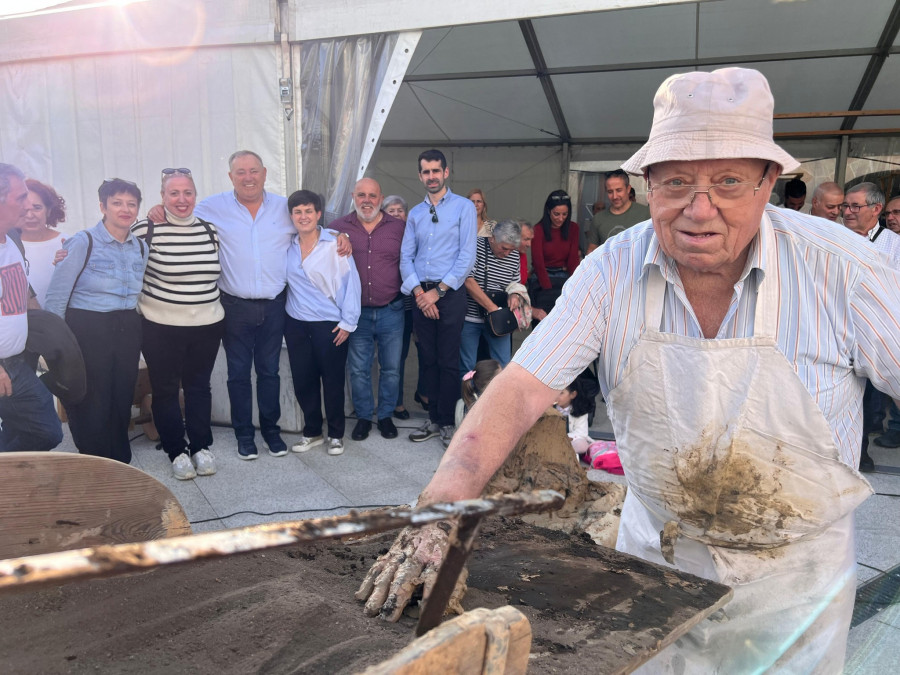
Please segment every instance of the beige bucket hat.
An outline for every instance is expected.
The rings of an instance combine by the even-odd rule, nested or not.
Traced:
[[[648,166],[665,161],[690,161],[707,159],[758,158],[778,163],[784,172],[794,171],[801,164],[773,141],[773,122],[774,102],[767,80],[756,70],[740,68],[726,68],[708,72],[692,72],[674,75],[663,81],[654,98],[654,117],[649,139],[640,150],[621,166],[628,173],[641,175]]]

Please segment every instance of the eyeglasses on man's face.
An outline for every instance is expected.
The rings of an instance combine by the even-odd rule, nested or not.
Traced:
[[[721,208],[728,208],[741,205],[757,194],[766,178],[770,164],[767,164],[760,179],[757,183],[750,181],[740,181],[735,178],[730,178],[720,183],[709,185],[690,185],[681,183],[680,179],[673,179],[656,185],[652,185],[648,176],[648,194],[654,196],[657,204],[663,207],[674,208],[684,208],[692,203],[697,194],[706,194],[714,207]]]
[[[859,212],[863,208],[874,206],[875,204],[870,203],[856,204],[844,203],[840,205],[841,211],[848,211],[855,214]]]

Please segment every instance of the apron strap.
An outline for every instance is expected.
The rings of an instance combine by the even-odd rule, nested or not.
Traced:
[[[759,284],[756,290],[757,294],[754,323],[754,336],[775,339],[778,315],[777,256],[775,242],[774,229],[768,214],[764,212],[761,220],[758,245],[765,243],[766,277]],[[645,328],[648,332],[657,333],[661,331],[663,310],[665,298],[666,282],[658,265],[650,265],[648,269],[649,275],[646,289],[644,314]]]

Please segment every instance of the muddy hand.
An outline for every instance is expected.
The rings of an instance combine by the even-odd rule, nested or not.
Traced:
[[[370,616],[380,615],[382,619],[394,622],[398,620],[416,588],[421,585],[425,586],[423,596],[427,599],[436,578],[437,572],[449,545],[449,534],[454,527],[451,523],[444,521],[416,529],[407,527],[400,533],[387,553],[381,556],[369,571],[356,595],[356,599],[366,601],[365,611]]]

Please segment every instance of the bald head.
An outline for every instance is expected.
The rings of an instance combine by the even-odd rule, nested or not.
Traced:
[[[377,223],[382,218],[381,207],[383,197],[379,183],[373,179],[369,178],[363,178],[357,182],[354,188],[353,195],[355,210],[358,218],[365,224],[370,224]]]
[[[841,212],[840,205],[842,204],[844,197],[843,189],[835,182],[825,182],[818,185],[814,193],[811,203],[810,214],[836,222]]]

